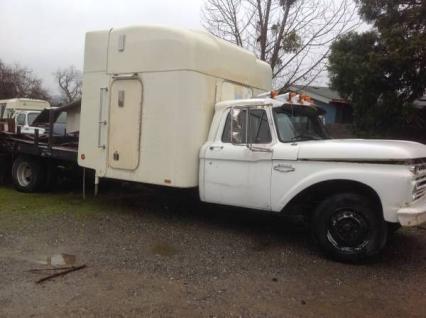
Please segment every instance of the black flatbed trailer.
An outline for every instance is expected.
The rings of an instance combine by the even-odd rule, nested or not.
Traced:
[[[46,130],[47,134],[39,135],[39,131],[37,128],[34,134],[21,134],[19,127],[16,130],[11,121],[0,123],[0,143],[0,181],[11,175],[16,189],[23,192],[34,192],[47,189],[53,185],[58,174],[59,168],[63,170],[69,170],[78,169],[77,159],[78,153],[78,133],[74,134],[66,134],[59,136],[53,134],[53,126],[55,121],[61,113],[81,106],[79,101],[59,108],[46,110],[41,113],[39,117],[45,117],[40,126]]]
[[[67,161],[72,162],[77,162],[78,142],[73,138],[62,137],[60,142],[56,141],[55,143],[47,141],[44,142],[30,135],[23,135],[4,132],[0,132],[0,153],[11,156],[12,158],[21,155],[29,155],[42,158]]]

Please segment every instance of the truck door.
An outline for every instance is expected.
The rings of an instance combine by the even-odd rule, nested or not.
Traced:
[[[139,166],[140,148],[141,124],[142,100],[142,83],[138,78],[132,77],[118,77],[112,83],[111,88],[109,126],[108,151],[108,163],[111,168],[129,170],[134,170]]]
[[[231,119],[231,113],[228,113],[224,127],[217,137],[215,142],[208,147],[205,154],[204,175],[204,200],[208,202],[266,210],[270,210],[270,193],[272,154],[271,148],[272,144],[271,132],[266,109],[244,109],[239,112],[237,118]],[[231,121],[240,125],[241,135],[232,137],[239,140],[231,140]]]

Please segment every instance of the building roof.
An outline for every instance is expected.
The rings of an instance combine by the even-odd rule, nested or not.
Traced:
[[[310,97],[315,100],[328,104],[332,102],[343,103],[348,104],[338,93],[338,92],[328,87],[314,86],[294,85],[290,87],[290,91],[298,92],[302,92]]]

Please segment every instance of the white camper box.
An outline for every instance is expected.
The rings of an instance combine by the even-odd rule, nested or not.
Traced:
[[[19,111],[41,111],[47,108],[51,108],[49,102],[43,100],[23,98],[16,98],[12,99],[0,100],[0,119],[11,118],[13,114]]]
[[[262,92],[271,90],[271,69],[269,65],[259,60],[251,53],[247,51],[204,32],[154,26],[140,26],[92,32],[86,34],[78,161],[80,166],[96,170],[96,176],[176,187],[194,187],[198,185],[198,160],[200,148],[207,138],[216,103],[223,100],[249,98]]]

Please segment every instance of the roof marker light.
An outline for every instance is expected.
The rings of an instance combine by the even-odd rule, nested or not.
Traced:
[[[273,99],[275,99],[279,94],[276,90],[272,90],[270,93],[270,97]]]

